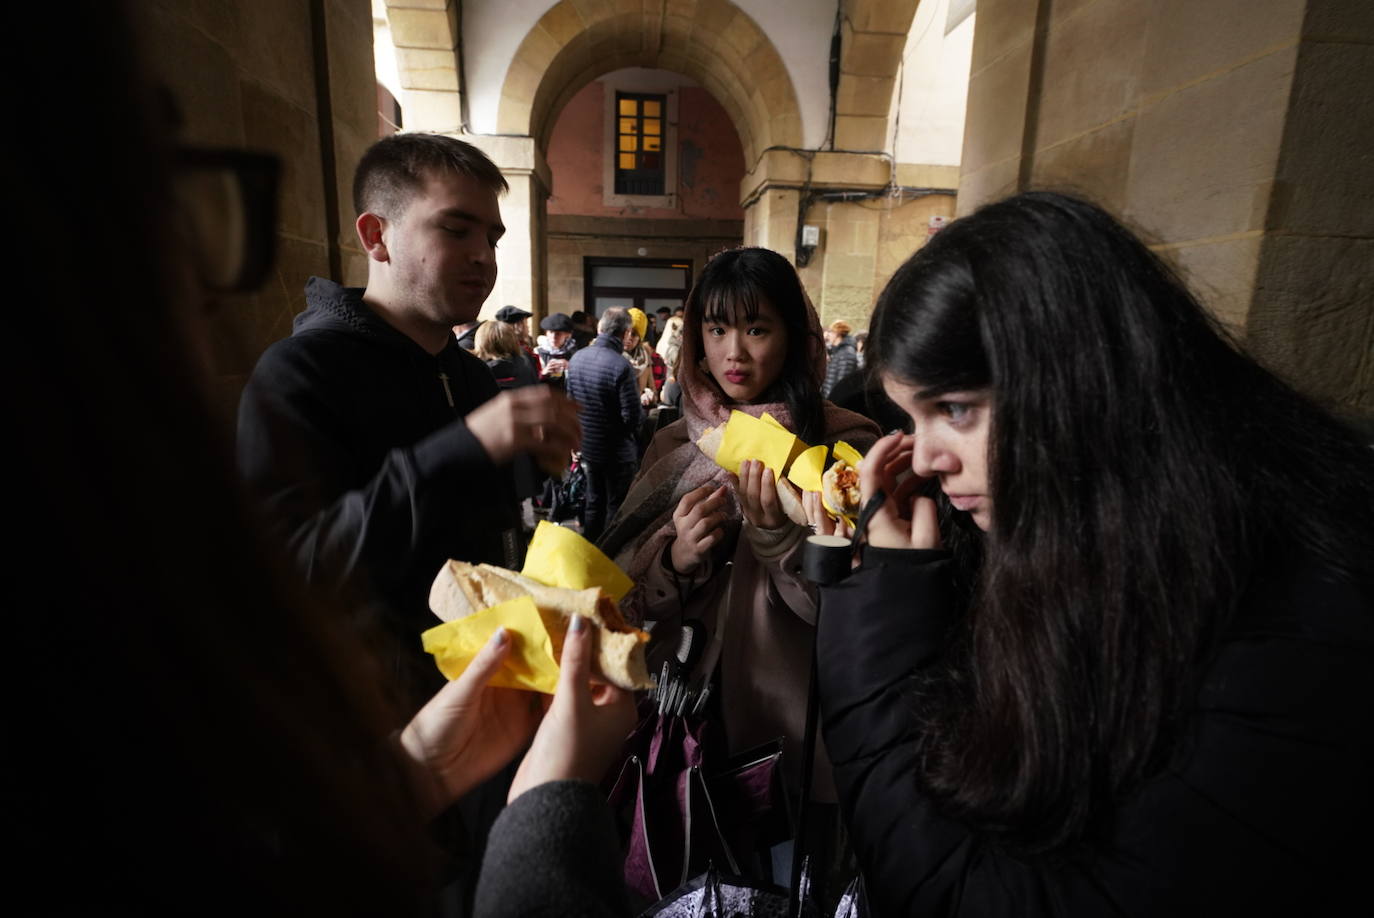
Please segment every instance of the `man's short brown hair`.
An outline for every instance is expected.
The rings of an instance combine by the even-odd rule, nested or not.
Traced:
[[[368,212],[390,219],[398,218],[432,175],[448,172],[469,176],[499,194],[509,189],[508,184],[498,168],[482,151],[468,143],[444,135],[427,133],[398,133],[379,140],[364,153],[355,172],[353,187],[354,208],[357,214]]]

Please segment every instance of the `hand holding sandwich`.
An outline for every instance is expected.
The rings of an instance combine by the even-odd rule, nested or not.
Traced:
[[[412,719],[400,735],[400,743],[420,775],[421,788],[435,812],[443,809],[508,763],[533,736],[544,712],[548,697],[519,689],[494,688],[487,685],[509,654],[511,643],[503,628],[495,633],[460,677],[446,684]]]
[[[736,489],[744,518],[757,529],[779,530],[791,521],[782,508],[774,473],[758,460],[744,460],[740,465]]]
[[[860,488],[864,505],[879,490],[886,492],[887,498],[870,521],[865,535],[867,544],[880,548],[915,549],[932,549],[942,547],[934,499],[917,494],[924,480],[911,473],[902,478],[902,472],[910,472],[915,441],[914,436],[893,433],[879,440],[860,465]]]
[[[852,531],[848,523],[843,517],[836,519],[824,507],[820,492],[808,491],[802,494],[802,504],[811,528],[819,535],[834,535],[844,538],[852,537]]]
[[[550,781],[565,780],[600,781],[623,747],[624,741],[635,725],[636,712],[632,693],[607,684],[591,682],[591,662],[593,654],[593,630],[580,615],[573,619],[563,646],[558,686],[548,711],[518,769],[508,796],[509,803],[526,791]]]

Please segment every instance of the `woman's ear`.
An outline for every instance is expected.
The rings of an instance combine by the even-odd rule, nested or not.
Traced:
[[[387,225],[385,219],[375,213],[365,212],[358,217],[355,223],[355,228],[362,247],[370,259],[381,262],[389,262],[389,254],[383,237]]]

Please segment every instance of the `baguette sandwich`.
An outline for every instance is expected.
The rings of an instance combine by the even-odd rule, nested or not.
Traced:
[[[645,647],[650,635],[627,624],[613,599],[598,588],[576,590],[545,585],[512,571],[486,564],[476,565],[450,560],[440,570],[431,588],[430,607],[441,620],[450,621],[498,604],[525,596],[531,597],[551,639],[555,658],[561,658],[562,647],[572,616],[579,615],[597,627],[597,648],[592,664],[593,674],[608,683],[630,691],[653,687],[646,668]]]

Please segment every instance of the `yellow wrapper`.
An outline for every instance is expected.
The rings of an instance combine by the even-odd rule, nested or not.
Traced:
[[[613,561],[576,531],[540,520],[529,545],[524,566],[521,572],[524,576],[550,586],[579,590],[597,587],[618,602],[633,588],[633,582]]]
[[[779,421],[768,412],[763,412],[760,419],[771,426],[792,437],[792,446],[786,461],[775,471],[775,475],[780,474],[791,466],[796,457],[808,449],[808,444],[796,437]]]
[[[772,424],[736,410],[731,413],[725,429],[723,440],[715,457],[717,464],[738,476],[740,463],[745,460],[759,460],[777,476],[783,474],[798,438],[774,420]]]
[[[439,669],[451,681],[463,673],[497,628],[505,627],[512,643],[511,653],[489,684],[496,687],[526,689],[553,695],[558,681],[559,667],[554,658],[551,640],[532,598],[526,596],[499,604],[427,630],[422,635],[423,649],[434,656]]]
[[[833,452],[834,457],[847,463],[851,468],[858,469],[863,457],[855,448],[843,441],[838,441],[835,445]]]
[[[786,478],[803,491],[814,491],[818,492],[822,490],[822,477],[828,449],[824,444],[806,449],[795,459]]]

